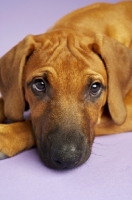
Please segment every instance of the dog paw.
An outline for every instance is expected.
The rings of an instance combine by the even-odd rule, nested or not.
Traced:
[[[8,157],[8,156],[3,153],[0,152],[0,160],[2,160],[10,157]]]

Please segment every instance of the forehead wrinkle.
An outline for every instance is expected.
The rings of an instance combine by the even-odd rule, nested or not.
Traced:
[[[33,67],[35,68],[39,67],[37,66],[41,66],[38,68],[45,68],[46,66],[50,66],[55,69],[55,71],[63,76],[63,77],[66,76],[66,78],[74,77],[74,73],[80,72],[80,73],[85,69],[90,69],[92,63],[92,68],[94,65],[96,55],[88,48],[88,41],[85,41],[82,37],[82,42],[80,38],[77,38],[72,35],[73,34],[69,34],[64,37],[56,37],[55,41],[50,41],[50,39],[46,39],[48,40],[42,44],[44,45],[40,49],[36,49],[35,53],[34,51],[34,56],[35,56],[33,65],[37,65]],[[91,55],[94,54],[94,56]]]
[[[89,66],[89,62],[91,61],[95,61],[94,60],[93,56],[95,53],[91,51],[92,50],[88,48],[88,44],[89,44],[94,40],[91,38],[84,38],[81,40],[79,40],[76,38],[71,34],[70,36],[69,34],[67,45],[69,50],[74,57],[76,57],[76,59],[80,61],[84,64]]]
[[[66,54],[66,50],[69,51],[70,54],[78,60],[84,63],[84,64],[88,64],[88,60],[91,60],[92,58],[91,53],[92,55],[92,51],[88,48],[88,44],[90,43],[92,39],[90,38],[87,42],[87,39],[86,38],[81,40],[82,39],[77,37],[77,38],[73,36],[73,34],[64,35],[56,36],[56,37],[55,41],[49,41],[52,39],[46,39],[46,40],[41,48],[42,49],[36,50],[36,53],[38,53],[41,61],[42,63],[47,62],[45,63],[50,64],[50,62],[54,61],[59,57],[61,53],[65,51]]]
[[[57,43],[58,44],[53,44],[52,42],[52,46],[48,46],[48,48],[45,48],[45,45],[41,46],[43,47],[37,51],[39,53],[39,57],[42,63],[46,63],[48,65],[54,60],[56,60],[58,58],[62,51],[64,51],[65,47],[67,46],[66,43],[67,43],[66,39],[60,38],[58,38]]]

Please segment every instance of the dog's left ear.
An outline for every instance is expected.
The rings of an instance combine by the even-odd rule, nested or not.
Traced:
[[[99,55],[103,61],[106,68],[107,73],[108,77],[108,106],[110,114],[113,120],[116,124],[121,125],[125,120],[127,115],[126,108],[124,102],[124,100],[127,94],[132,86],[132,50],[126,47],[122,44],[115,40],[106,36],[100,35],[96,35],[95,38],[93,45],[92,44],[93,51]]]
[[[34,37],[35,36],[29,35],[20,42],[0,59],[0,91],[4,100],[4,110],[6,117],[14,121],[18,121],[23,120],[23,113],[25,109],[25,103],[22,85],[23,70],[27,57],[34,51],[36,44]]]

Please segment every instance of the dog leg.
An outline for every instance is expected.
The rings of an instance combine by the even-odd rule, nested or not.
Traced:
[[[98,125],[97,126],[95,129],[95,135],[97,136],[108,135],[113,134],[117,134],[125,132],[131,132],[132,130],[132,110],[130,107],[129,110],[128,116],[126,120],[123,124],[119,126],[117,125],[109,119],[110,120],[104,120],[103,123],[102,123]],[[131,114],[130,112],[131,109]]]
[[[4,159],[8,157],[11,157],[15,155],[24,150],[29,149],[34,146],[35,146],[35,141],[32,133],[32,129],[31,122],[29,121],[24,121],[22,122],[18,122],[10,124],[0,124],[0,159]]]

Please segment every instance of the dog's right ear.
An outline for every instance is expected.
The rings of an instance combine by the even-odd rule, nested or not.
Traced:
[[[30,35],[23,40],[19,43],[0,59],[0,91],[4,100],[4,111],[7,118],[12,120],[14,121],[18,121],[23,120],[23,113],[25,109],[25,102],[24,97],[22,84],[23,70],[27,57],[28,57],[32,54],[35,49],[37,44],[35,41],[34,36]]]

